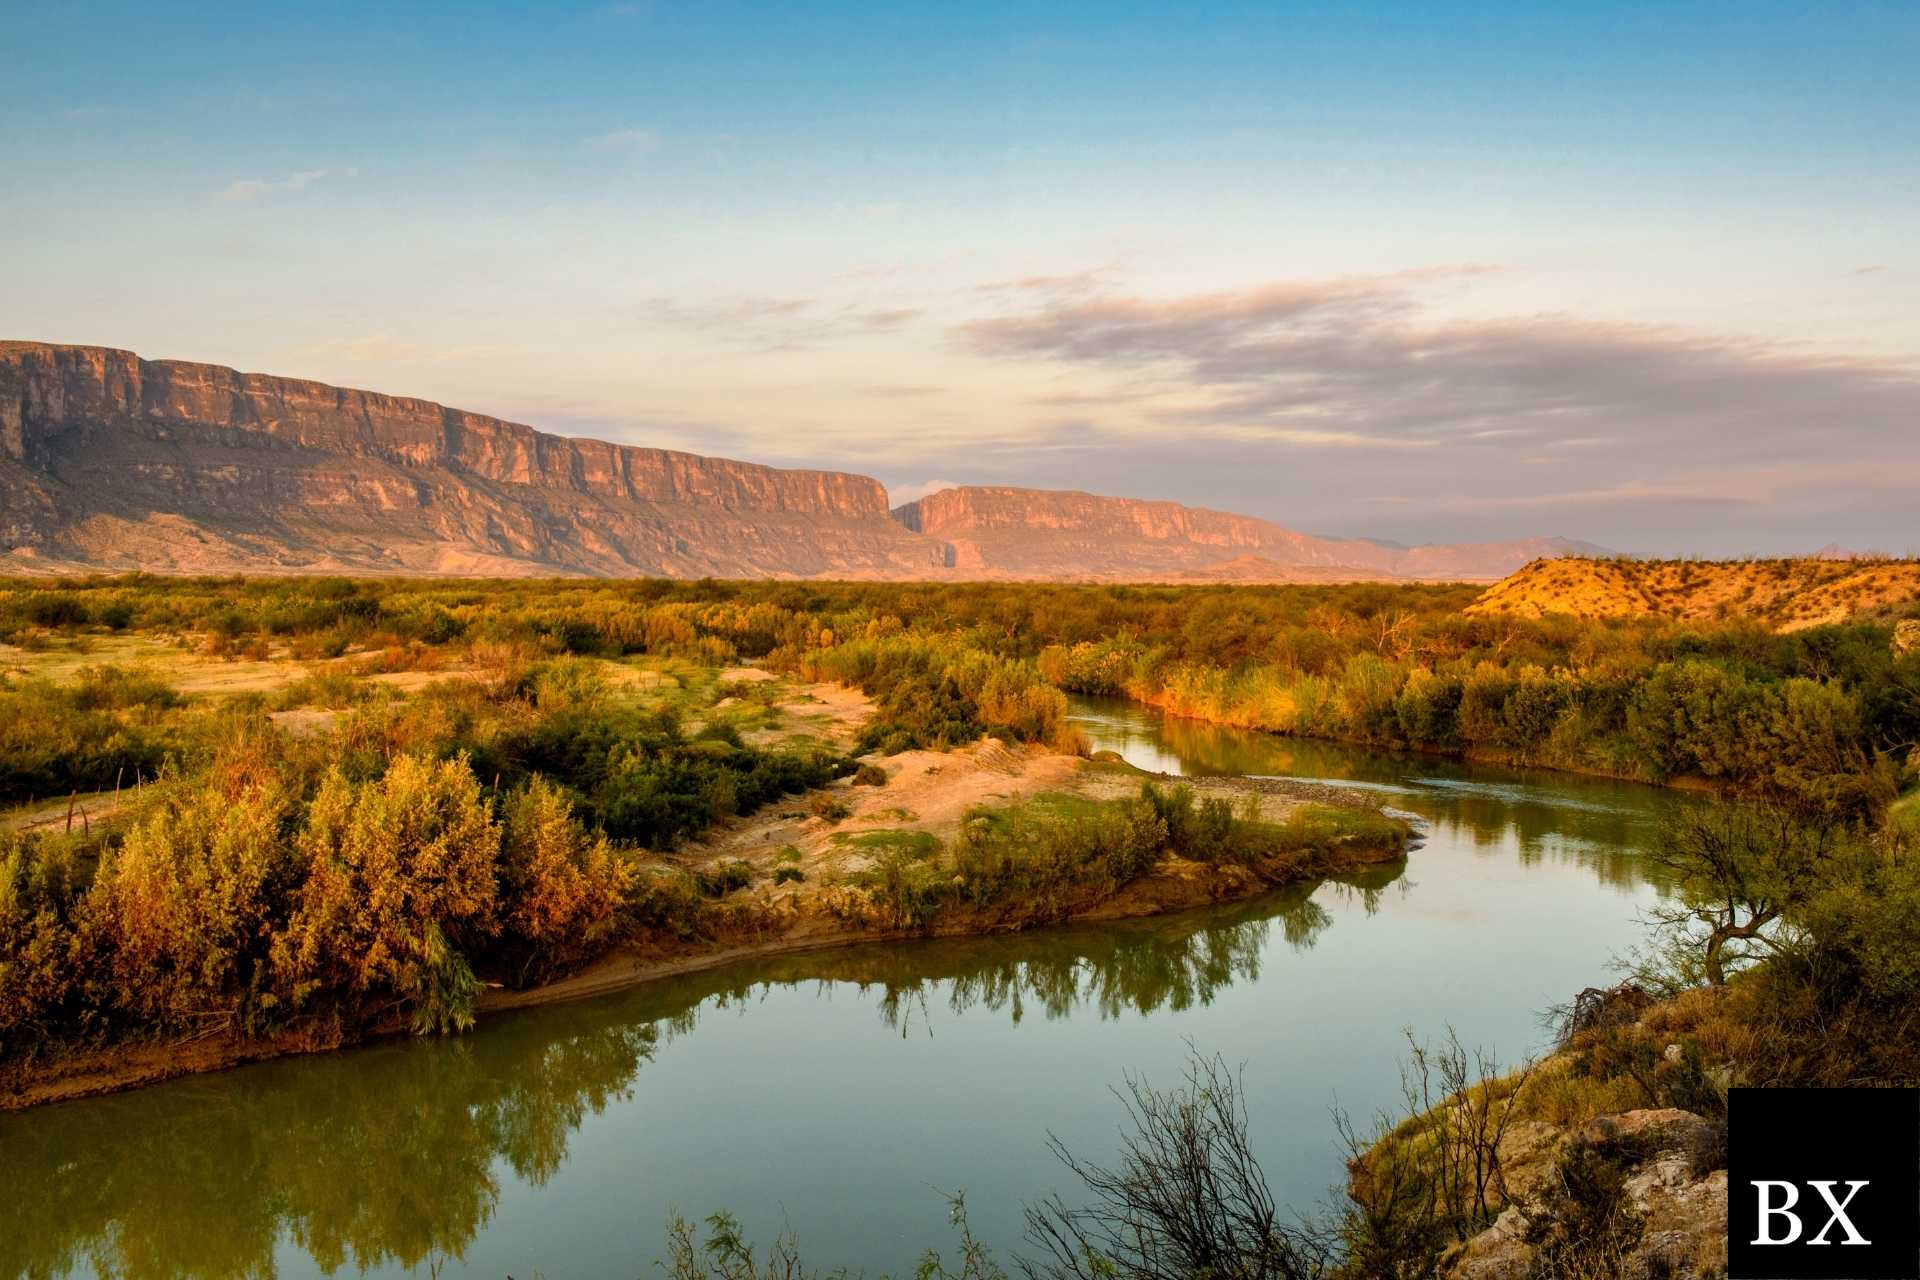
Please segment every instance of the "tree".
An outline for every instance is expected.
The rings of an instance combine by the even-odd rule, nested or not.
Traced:
[[[1729,975],[1767,953],[1780,951],[1787,913],[1807,901],[1819,884],[1822,866],[1839,839],[1835,826],[1782,804],[1717,802],[1687,812],[1666,830],[1649,857],[1656,879],[1670,885],[1674,893],[1649,910],[1649,918],[1660,938],[1659,952],[1643,976],[1668,990],[1695,984],[1723,987]]]

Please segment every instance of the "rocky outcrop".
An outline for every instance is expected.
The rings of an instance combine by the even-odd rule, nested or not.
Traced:
[[[1529,1280],[1544,1273],[1539,1265],[1543,1248],[1553,1236],[1551,1217],[1567,1181],[1560,1171],[1583,1155],[1610,1162],[1621,1173],[1618,1212],[1625,1227],[1605,1273],[1627,1280],[1722,1277],[1726,1267],[1728,1192],[1723,1133],[1710,1121],[1687,1111],[1665,1108],[1636,1110],[1594,1119],[1565,1135],[1538,1121],[1515,1126],[1502,1143],[1503,1178],[1509,1202],[1492,1225],[1450,1254],[1440,1270],[1444,1280]],[[1580,1274],[1603,1274],[1590,1268]]]
[[[146,361],[126,351],[29,343],[0,343],[0,527],[20,569],[46,562],[185,571],[278,570],[788,576],[909,576],[937,570],[940,548],[888,519],[885,489],[870,477],[827,471],[785,470],[671,451],[572,439],[424,401],[176,361]]]
[[[1315,537],[1260,519],[1165,501],[1106,497],[1080,492],[969,485],[941,491],[893,510],[903,526],[941,540],[946,562],[959,570],[1016,577],[1198,580],[1203,581],[1287,581],[1355,578],[1490,579],[1502,577],[1537,557],[1596,552],[1597,548],[1560,539],[1406,547],[1371,541]]]

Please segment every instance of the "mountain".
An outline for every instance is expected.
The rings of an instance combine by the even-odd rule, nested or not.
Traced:
[[[967,487],[943,491],[891,511],[878,480],[844,472],[782,469],[673,451],[567,438],[430,402],[93,347],[0,341],[0,570],[20,573],[134,569],[188,573],[353,573],[1283,582],[1405,578],[1497,578],[1533,558],[1598,550],[1559,539],[1417,547],[1313,537],[1259,519],[1162,502],[1030,489]]]
[[[1261,519],[1163,501],[1104,497],[1080,492],[966,485],[941,491],[894,509],[893,515],[907,527],[942,540],[946,565],[964,574],[1026,578],[1132,578],[1261,581],[1290,581],[1363,577],[1445,579],[1498,578],[1539,557],[1604,554],[1604,548],[1559,538],[1405,547],[1382,542],[1315,537]]]
[[[1538,618],[1555,612],[1583,617],[1662,617],[1700,620],[1730,616],[1749,617],[1780,631],[1794,631],[1920,601],[1920,560],[1859,557],[1840,559],[1814,558],[1719,562],[1568,558],[1537,561],[1488,589],[1466,612]]]

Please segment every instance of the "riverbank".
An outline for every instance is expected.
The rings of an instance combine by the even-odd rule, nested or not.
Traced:
[[[1264,734],[1280,740],[1331,744],[1374,752],[1388,752],[1502,768],[1535,770],[1712,795],[1738,795],[1741,790],[1732,783],[1696,774],[1676,774],[1656,778],[1643,769],[1611,767],[1597,761],[1575,762],[1541,757],[1533,753],[1477,745],[1453,747],[1425,743],[1376,740],[1357,735],[1332,733],[1298,733],[1247,718],[1216,718],[1183,709],[1177,702],[1129,694],[1097,695],[1101,698],[1149,709],[1170,721],[1238,732]]]
[[[1240,778],[1177,779],[1135,769],[1112,757],[1090,759],[986,740],[954,752],[911,751],[873,763],[864,785],[847,780],[729,821],[678,854],[648,860],[717,880],[740,879],[743,887],[708,904],[701,939],[630,941],[566,977],[519,991],[491,982],[478,1000],[477,1016],[589,998],[663,979],[759,958],[856,944],[992,935],[1063,924],[1132,918],[1249,898],[1277,887],[1342,875],[1405,857],[1412,829],[1341,788],[1307,782]],[[1298,848],[1226,862],[1163,852],[1145,872],[1114,885],[1091,878],[1044,898],[974,903],[959,898],[925,920],[903,925],[888,890],[902,869],[932,868],[967,820],[1025,805],[1068,826],[1139,794],[1143,784],[1190,787],[1196,802],[1221,801],[1265,826],[1319,824]],[[124,1043],[11,1066],[0,1080],[0,1110],[16,1111],[280,1057],[335,1050],[407,1033],[396,1017],[353,1034],[336,1030],[254,1038],[223,1034],[159,1043]],[[859,710],[842,690],[815,689],[807,697],[830,696],[841,722],[857,721]]]

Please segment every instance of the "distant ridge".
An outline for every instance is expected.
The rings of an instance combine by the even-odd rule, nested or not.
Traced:
[[[1257,518],[1164,501],[1097,496],[1085,492],[996,486],[963,486],[943,490],[895,508],[892,515],[906,527],[943,541],[946,563],[959,570],[1027,578],[1154,576],[1162,580],[1279,581],[1363,576],[1429,579],[1492,579],[1508,574],[1533,559],[1547,556],[1607,554],[1603,547],[1560,538],[1407,547],[1383,542],[1315,537]]]
[[[168,573],[282,573],[951,579],[1243,582],[1499,578],[1534,557],[1598,551],[1563,538],[1416,547],[1312,537],[1266,521],[1172,503],[1033,489],[962,486],[889,511],[884,487],[874,478],[840,471],[783,469],[674,451],[563,437],[432,402],[101,348],[0,341],[0,570],[17,573],[141,570]]]

